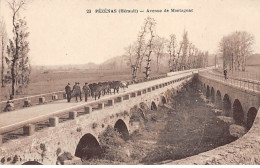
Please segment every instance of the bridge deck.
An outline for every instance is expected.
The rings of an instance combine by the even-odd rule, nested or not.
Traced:
[[[41,117],[52,114],[59,111],[68,109],[74,107],[85,105],[94,104],[92,103],[96,101],[92,98],[89,98],[88,102],[75,102],[75,98],[73,98],[69,104],[66,100],[63,100],[57,101],[47,104],[39,105],[25,108],[9,112],[1,113],[0,116],[0,128],[8,127],[18,123],[21,122],[25,122],[30,120],[34,118]],[[139,83],[131,85],[123,91],[123,89],[120,89],[120,93],[122,93],[130,91],[136,91],[159,84],[182,77],[189,75],[187,74],[192,74],[190,71],[189,73],[181,74],[170,77],[167,77],[156,80]],[[100,100],[114,97],[119,94],[115,94],[102,96]]]

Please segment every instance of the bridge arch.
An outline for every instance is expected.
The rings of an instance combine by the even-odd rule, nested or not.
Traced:
[[[154,101],[152,101],[151,106],[151,110],[157,111],[157,107]]]
[[[247,115],[247,120],[246,125],[248,130],[251,128],[254,122],[255,118],[257,114],[257,109],[255,107],[251,107],[248,112]]]
[[[148,110],[149,108],[146,103],[142,102],[139,104],[139,107],[144,110]]]
[[[114,129],[121,134],[122,139],[127,140],[129,139],[129,133],[127,127],[125,123],[122,119],[121,119],[117,120],[117,121],[114,126]]]
[[[218,89],[216,93],[216,98],[215,102],[217,107],[221,109],[222,109],[222,102],[221,93]]]
[[[97,140],[92,134],[88,133],[81,138],[76,148],[75,155],[75,156],[80,158],[86,160],[93,158],[98,158],[100,157],[102,152],[101,153],[101,148],[98,141]]]
[[[129,122],[140,121],[142,120],[140,119],[145,120],[146,115],[145,111],[149,109],[149,107],[144,103],[143,103],[146,107],[143,106],[139,108],[137,106],[130,109],[130,120]],[[142,104],[141,102],[140,105]]]
[[[44,165],[36,161],[28,161],[22,164],[23,165]]]
[[[225,116],[231,116],[231,101],[228,95],[229,94],[225,94],[223,100],[223,111]]]
[[[215,100],[215,91],[213,87],[211,89],[211,94],[210,98],[211,96],[211,100],[214,104]]]
[[[165,104],[167,103],[165,96],[162,96],[161,101],[164,105]]]
[[[206,94],[206,98],[209,99],[210,97],[210,88],[207,84]]]
[[[242,125],[244,122],[244,112],[241,104],[239,100],[237,99],[236,98],[233,104],[233,117],[235,121],[236,124]]]

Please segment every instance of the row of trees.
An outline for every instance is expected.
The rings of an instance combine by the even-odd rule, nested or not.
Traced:
[[[26,0],[11,0],[7,2],[12,13],[12,35],[13,37],[8,40],[8,35],[6,29],[5,22],[4,24],[3,18],[0,22],[0,26],[1,48],[1,86],[4,87],[11,85],[11,95],[15,95],[16,93],[20,93],[24,87],[27,87],[30,82],[30,78],[31,68],[29,59],[28,55],[29,51],[29,45],[28,38],[29,34],[26,19],[22,18],[19,12],[24,8],[26,4]]]
[[[189,32],[185,31],[184,32],[182,40],[178,43],[176,39],[176,36],[173,34],[170,35],[170,39],[166,42],[167,46],[167,51],[169,55],[169,68],[170,72],[185,70],[189,69],[205,67],[208,66],[208,51],[204,52],[200,50],[193,44],[189,42],[188,37],[188,33]]]
[[[254,36],[244,31],[237,31],[223,37],[220,43],[219,49],[221,54],[223,58],[223,68],[233,70],[233,69],[237,71],[245,71],[246,61],[247,57],[251,55],[252,53],[252,47],[254,40]]]
[[[157,71],[158,73],[160,65],[160,60],[163,55],[167,54],[169,59],[168,60],[168,65],[170,72],[178,71],[183,70],[204,67],[208,65],[208,52],[203,52],[196,48],[194,44],[190,43],[188,39],[188,32],[184,31],[182,40],[178,43],[174,34],[170,35],[169,39],[162,37],[158,36],[155,32],[156,21],[153,18],[149,17],[145,19],[144,24],[141,29],[138,35],[137,41],[130,45],[126,49],[126,54],[129,58],[129,63],[131,67],[132,73],[132,77],[133,81],[136,81],[137,74],[138,70],[141,71],[142,69],[143,58],[146,58],[146,64],[144,73],[147,80],[149,79],[149,75],[151,71],[151,60],[152,62],[151,56],[153,55],[156,57]]]

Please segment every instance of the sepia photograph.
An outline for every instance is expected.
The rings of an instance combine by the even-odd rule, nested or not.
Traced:
[[[0,167],[8,165],[128,165],[136,166],[149,165],[163,166],[200,165],[260,165],[260,159],[260,69],[260,0],[116,0],[0,0]]]

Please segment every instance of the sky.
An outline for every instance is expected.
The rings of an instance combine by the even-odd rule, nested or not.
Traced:
[[[156,21],[156,33],[160,36],[167,38],[172,34],[176,35],[179,42],[183,33],[185,28],[188,32],[188,38],[196,47],[211,54],[218,53],[218,46],[222,37],[236,31],[246,31],[252,34],[255,38],[255,43],[253,47],[255,53],[260,53],[260,0],[175,0],[133,0],[131,1],[121,0],[31,0],[20,13],[20,16],[26,17],[30,35],[28,39],[30,43],[30,50],[29,54],[32,65],[54,65],[77,64],[84,64],[89,62],[100,63],[112,57],[123,55],[126,47],[134,42],[147,16],[153,17]],[[161,10],[168,9],[193,9],[192,13],[174,13],[170,12],[166,13],[130,13],[125,14],[113,13],[95,13],[95,9],[136,9],[140,10],[155,9]],[[9,39],[12,37],[11,17],[11,12],[5,0],[0,0],[0,15],[6,22]],[[91,9],[93,13],[86,13],[86,9]]]

